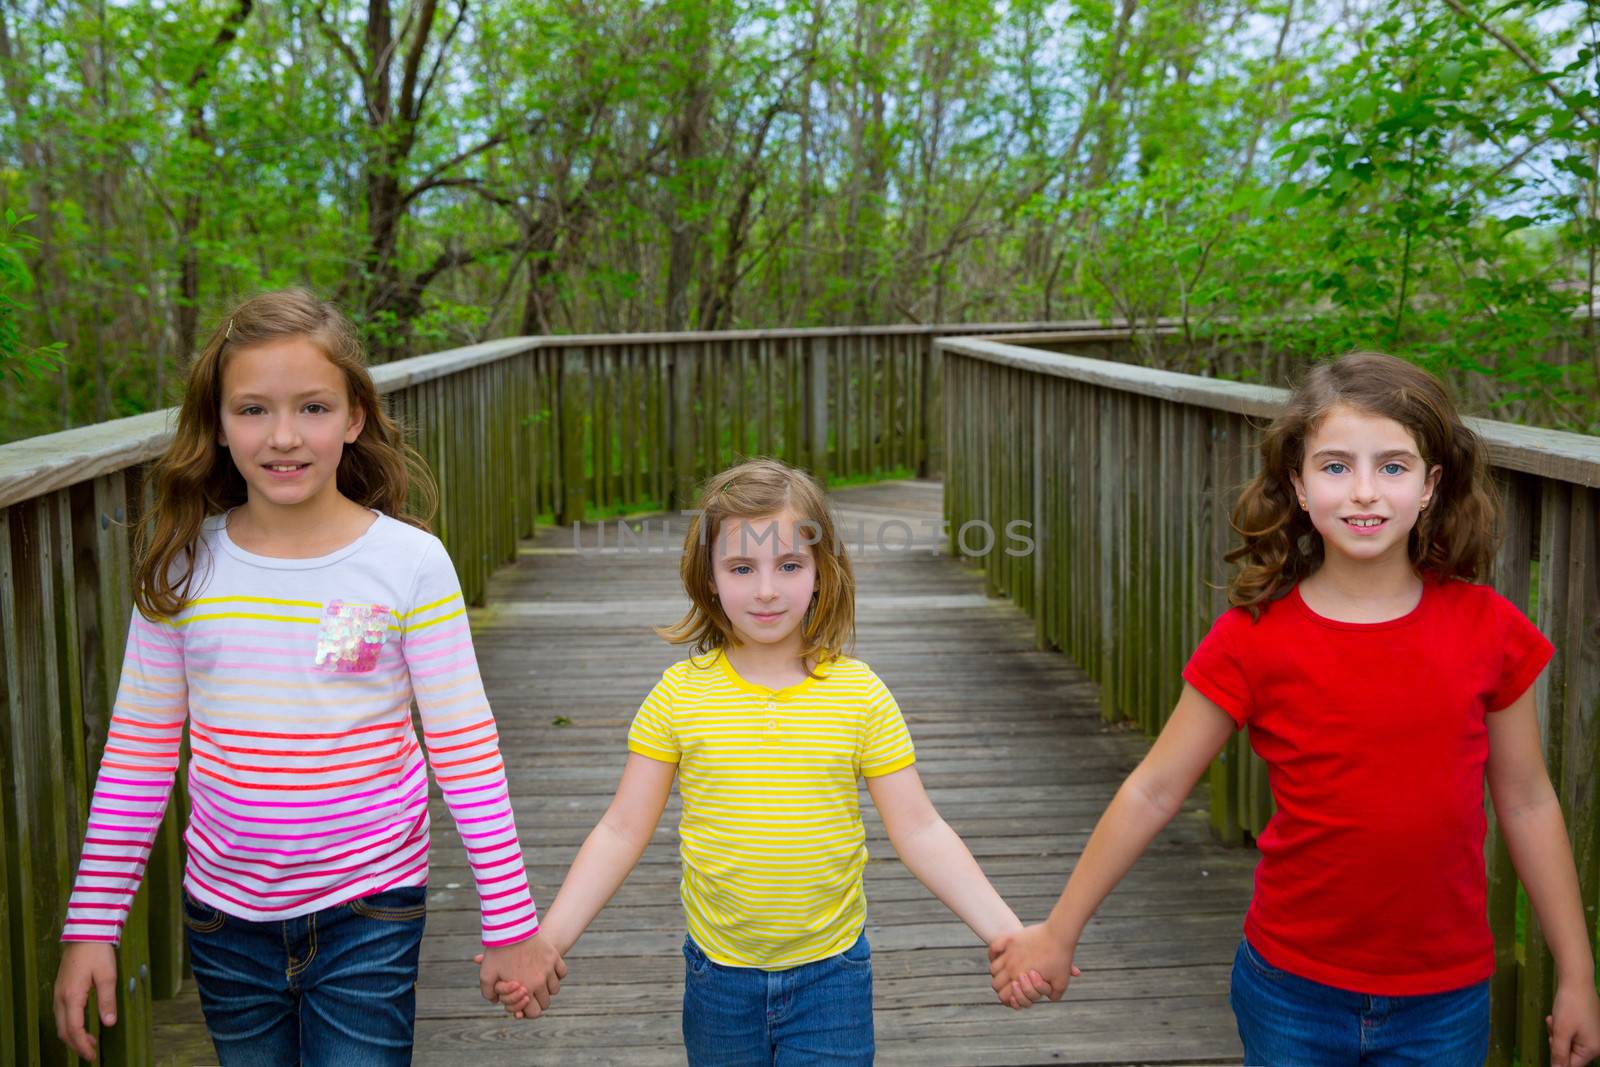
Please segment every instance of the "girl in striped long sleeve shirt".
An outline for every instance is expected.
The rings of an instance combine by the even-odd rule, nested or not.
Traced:
[[[155,503],[144,535],[123,671],[92,802],[80,867],[66,916],[55,1000],[58,1031],[77,1052],[92,1058],[96,1045],[82,1024],[89,990],[96,989],[103,1023],[114,1023],[115,946],[171,792],[185,721],[190,736],[184,915],[192,964],[209,1031],[223,1064],[410,1062],[416,981],[429,866],[427,757],[459,833],[481,902],[484,995],[492,1000],[495,980],[525,980],[546,1006],[565,966],[538,934],[492,716],[478,672],[459,584],[443,545],[406,512],[407,498],[431,499],[431,480],[382,409],[351,326],[336,310],[302,290],[254,297],[220,325],[194,363],[173,442],[154,470]]]

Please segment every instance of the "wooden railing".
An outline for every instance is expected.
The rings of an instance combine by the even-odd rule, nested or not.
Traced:
[[[1035,619],[1037,640],[1071,655],[1099,684],[1105,718],[1132,720],[1153,736],[1180,694],[1183,663],[1226,605],[1223,555],[1234,543],[1228,520],[1230,505],[1256,464],[1256,429],[1280,409],[1284,391],[1065,355],[983,339],[946,339],[935,346],[944,352],[946,431],[945,499],[953,552],[982,543],[974,532],[962,544],[961,531],[970,522],[998,531],[1014,520],[1032,522],[1033,553],[990,552],[984,559],[991,591],[1009,596]],[[1600,438],[1472,420],[1485,441],[1507,506],[1506,534],[1492,578],[1496,587],[1530,615],[1556,646],[1555,658],[1539,680],[1538,697],[1547,761],[1567,819],[1594,949],[1600,871]],[[1519,888],[1503,842],[1492,832],[1489,848],[1490,910],[1499,966],[1493,982],[1492,1064],[1549,1063],[1544,1021],[1553,994],[1551,957],[1536,920],[1529,914],[1521,945],[1516,934]],[[1272,810],[1265,767],[1236,736],[1214,764],[1210,776],[1212,823],[1229,842],[1262,830]],[[1075,338],[1045,335],[1029,340],[1058,349],[1075,347]]]
[[[940,359],[931,342],[940,335],[1037,331],[1042,324],[993,324],[977,326],[859,328],[507,339],[375,367],[374,378],[437,475],[441,493],[435,528],[450,550],[469,602],[481,604],[490,570],[508,559],[542,514],[563,522],[623,510],[686,505],[698,480],[752,452],[781,456],[834,481],[941,469]],[[0,446],[0,903],[0,1063],[54,1063],[66,1058],[51,1019],[51,987],[59,955],[60,926],[83,835],[87,803],[105,739],[131,609],[130,531],[145,495],[145,465],[167,444],[171,412],[158,412]],[[150,1000],[173,995],[183,977],[180,828],[184,805],[182,773],[119,949],[118,1025],[101,1036],[105,1063],[147,1063],[151,1060]]]

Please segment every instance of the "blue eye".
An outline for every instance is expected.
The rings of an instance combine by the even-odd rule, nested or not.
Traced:
[[[741,564],[731,568],[732,573],[740,575],[751,573],[752,569],[749,565]]]
[[[795,573],[801,570],[801,564],[791,561],[782,565],[785,572],[788,573]]]
[[[1384,465],[1380,468],[1380,472],[1391,476],[1405,473],[1405,468],[1402,464],[1395,462],[1391,462]]]
[[[1327,464],[1323,468],[1325,472],[1335,475],[1341,474],[1348,470],[1347,466],[1341,462],[1334,461]]]

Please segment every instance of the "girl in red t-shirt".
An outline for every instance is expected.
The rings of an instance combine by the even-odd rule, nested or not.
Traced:
[[[1553,649],[1518,609],[1487,586],[1472,584],[1489,561],[1499,517],[1481,448],[1438,380],[1402,359],[1362,352],[1313,369],[1261,441],[1262,466],[1234,508],[1233,525],[1245,542],[1227,558],[1241,564],[1228,589],[1233,608],[1218,619],[1183,671],[1187,684],[1164,730],[1103,815],[1047,921],[1000,940],[991,949],[993,988],[1012,1007],[1064,995],[1078,938],[1092,913],[1171,818],[1233,731],[1249,724],[1251,746],[1267,763],[1276,811],[1260,837],[1255,889],[1234,966],[1230,996],[1248,1064],[1344,1065],[1406,1063],[1479,1067],[1486,1056],[1493,947],[1486,916],[1483,786],[1486,777],[1502,835],[1556,960],[1558,985],[1547,1025],[1555,1067],[1581,1067],[1600,1054],[1600,1007],[1576,873],[1560,808],[1544,765],[1533,685]]]

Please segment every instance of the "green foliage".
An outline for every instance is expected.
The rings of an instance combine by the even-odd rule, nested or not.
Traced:
[[[21,227],[33,219],[33,215],[19,215],[8,207],[0,231],[0,372],[19,384],[44,377],[57,369],[64,360],[64,342],[30,345],[23,339],[23,324],[25,317],[33,308],[22,299],[33,291],[34,280],[24,257],[38,248],[38,241],[22,231]]]
[[[0,206],[35,219],[6,231],[4,439],[170,403],[190,355],[229,303],[259,288],[306,283],[349,308],[378,359],[521,333],[1111,317],[1180,325],[1175,345],[1141,330],[1147,360],[1196,372],[1275,381],[1309,358],[1356,346],[1388,348],[1447,373],[1473,407],[1500,417],[1590,431],[1600,429],[1600,330],[1582,301],[1599,274],[1600,6],[1541,0],[1360,0],[1334,8],[1298,0],[887,0],[651,0],[325,3],[204,0],[22,3],[7,7],[0,134]]]

